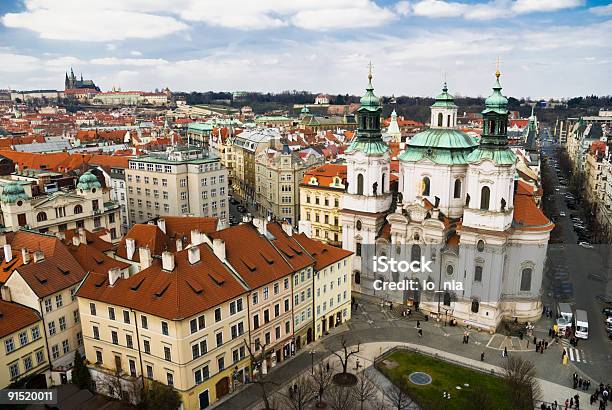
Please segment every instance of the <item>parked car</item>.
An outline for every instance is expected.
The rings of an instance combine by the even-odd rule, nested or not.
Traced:
[[[603,314],[609,318],[612,317],[612,306],[607,306],[609,307],[604,307],[602,310],[602,314]]]
[[[584,248],[589,249],[593,249],[594,247],[593,245],[587,242],[582,241],[581,243],[580,241],[578,245]]]
[[[566,216],[566,213],[562,211],[562,212],[559,213],[559,216],[564,217]]]

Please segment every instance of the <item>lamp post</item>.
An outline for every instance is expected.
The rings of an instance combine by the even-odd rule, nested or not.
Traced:
[[[309,352],[309,353],[311,357],[311,374],[314,375],[314,356],[316,352],[314,349],[311,349]]]

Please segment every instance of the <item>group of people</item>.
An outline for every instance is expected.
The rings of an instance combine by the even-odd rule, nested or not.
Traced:
[[[575,373],[573,375],[573,388],[575,389],[579,389],[585,391],[589,389],[591,381],[587,379],[584,379],[584,380]]]
[[[550,343],[546,340],[538,340],[536,336],[533,339],[533,343],[535,347],[535,353],[539,352],[539,353],[543,354],[546,349],[548,348],[549,344]]]
[[[470,334],[469,331],[465,330],[463,334],[463,339],[462,343],[464,344],[468,344],[469,342],[469,338]]]
[[[612,388],[609,383],[605,386],[601,382],[599,386],[590,397],[590,404],[592,405],[599,400],[599,409],[604,410],[606,407],[612,393]]]

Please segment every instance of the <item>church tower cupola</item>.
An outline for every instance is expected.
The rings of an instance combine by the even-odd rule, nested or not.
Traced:
[[[456,128],[457,122],[457,106],[455,105],[453,96],[448,93],[448,88],[446,82],[445,82],[442,89],[442,93],[437,96],[435,102],[431,107],[431,121],[430,119],[431,128]]]

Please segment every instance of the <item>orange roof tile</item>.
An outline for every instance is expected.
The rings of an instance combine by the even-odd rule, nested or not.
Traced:
[[[188,259],[188,249],[175,253],[175,269],[171,272],[163,271],[160,259],[154,259],[152,266],[126,279],[120,278],[111,288],[108,281],[108,275],[94,272],[90,273],[78,291],[77,296],[133,309],[171,320],[180,320],[197,314],[243,294],[247,291],[227,268],[214,254],[207,244],[199,245],[201,257],[200,262],[191,265]]]
[[[35,310],[17,303],[0,300],[0,338],[2,338],[18,331],[39,321],[41,319]]]
[[[302,234],[294,235],[295,240],[299,242],[309,253],[309,254],[315,258],[315,269],[319,271],[330,265],[339,261],[353,254],[352,252],[317,241],[307,237],[303,232]]]

